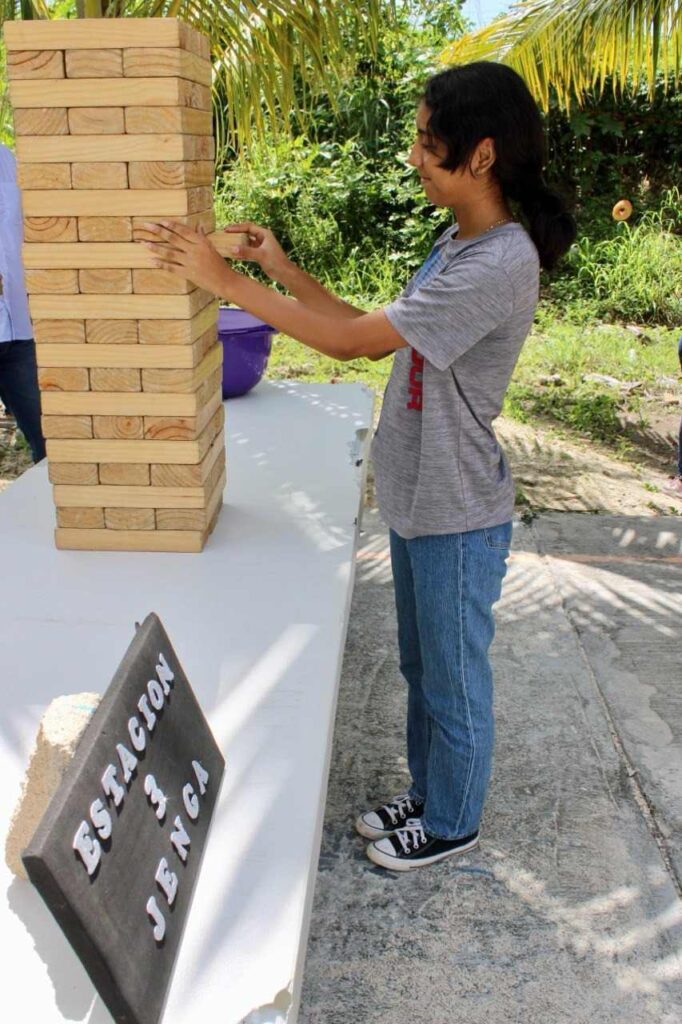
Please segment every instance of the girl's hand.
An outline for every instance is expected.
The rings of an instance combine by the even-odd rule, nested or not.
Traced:
[[[272,231],[252,222],[244,222],[227,225],[222,229],[227,232],[247,232],[249,240],[248,244],[229,247],[233,258],[256,261],[268,276],[275,281],[280,281],[290,263]]]
[[[235,271],[228,267],[223,259],[206,237],[202,229],[197,230],[182,224],[165,220],[158,223],[144,223],[144,230],[156,237],[158,242],[142,242],[154,255],[153,265],[191,281],[197,286],[218,296],[227,297],[227,291],[231,279],[238,277]]]

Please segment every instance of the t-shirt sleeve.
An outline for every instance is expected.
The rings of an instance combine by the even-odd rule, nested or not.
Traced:
[[[513,287],[504,269],[487,255],[474,253],[453,261],[441,272],[409,295],[403,295],[383,309],[393,326],[409,345],[439,370],[445,370],[471,347],[510,317],[513,311],[514,299]]]

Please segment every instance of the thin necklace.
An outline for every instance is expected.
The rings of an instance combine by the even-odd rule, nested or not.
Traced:
[[[495,222],[481,232],[480,231],[479,236],[471,236],[474,237],[478,237],[482,234],[486,233],[494,228],[503,224],[510,223],[516,223],[513,217],[511,218],[507,218],[501,219]],[[460,234],[458,226],[457,234],[453,237],[458,238]]]

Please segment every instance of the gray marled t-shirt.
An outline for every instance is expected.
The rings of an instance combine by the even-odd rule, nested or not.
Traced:
[[[534,317],[539,291],[539,260],[535,246],[521,224],[509,222],[471,239],[456,240],[456,225],[443,232],[427,260],[398,299],[385,308],[387,317],[409,346],[396,351],[372,450],[379,510],[386,523],[403,537],[467,531],[500,525],[512,517],[515,493],[509,465],[493,431],[492,421],[499,415],[509,381]]]

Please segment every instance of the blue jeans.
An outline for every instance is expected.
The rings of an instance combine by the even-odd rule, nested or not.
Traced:
[[[35,347],[33,340],[16,340],[0,342],[0,400],[7,410],[12,414],[31,449],[34,462],[38,462],[46,456],[45,445],[41,425],[40,400],[37,373]]]
[[[467,836],[478,830],[492,767],[494,732],[492,671],[487,654],[495,632],[492,606],[500,597],[513,526],[508,522],[500,526],[462,533],[424,536],[406,540],[390,530],[390,542],[398,624],[400,667],[408,686],[407,740],[408,764],[412,780],[410,795],[426,802],[421,824],[429,834],[448,839]]]

